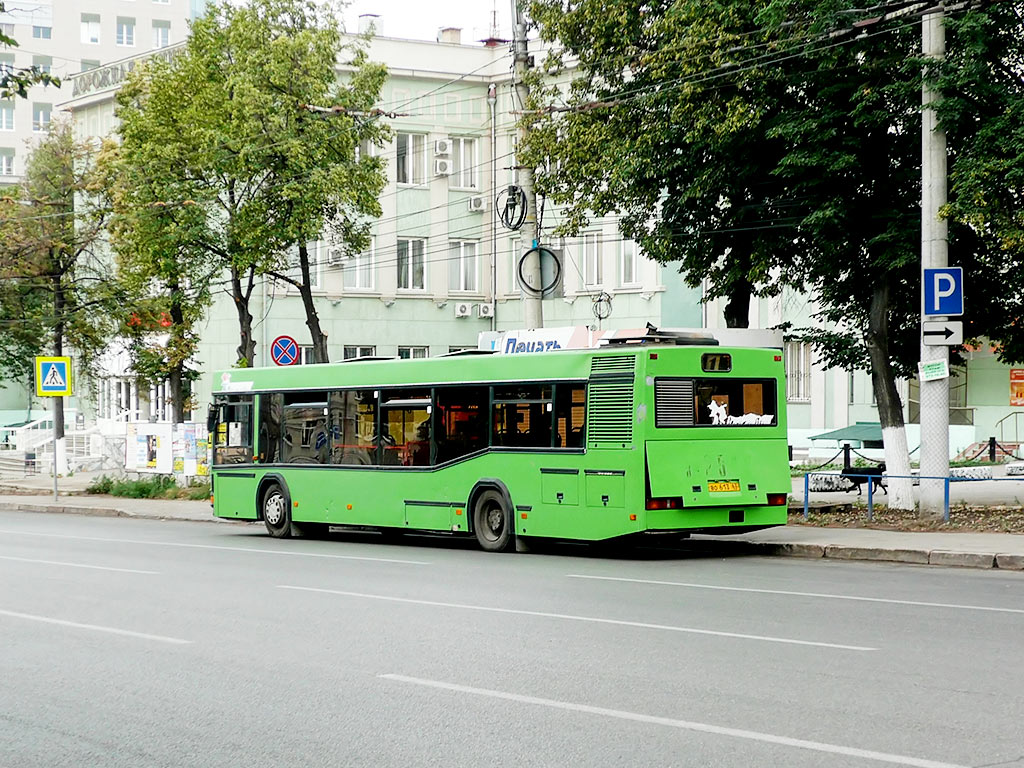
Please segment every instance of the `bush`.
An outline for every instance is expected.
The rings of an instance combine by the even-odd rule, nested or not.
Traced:
[[[185,488],[179,487],[172,475],[161,475],[135,480],[110,478],[105,475],[97,479],[87,487],[86,492],[92,494],[104,494],[127,498],[148,499],[177,499],[200,500],[208,498],[210,494],[210,486],[208,482],[195,484]]]

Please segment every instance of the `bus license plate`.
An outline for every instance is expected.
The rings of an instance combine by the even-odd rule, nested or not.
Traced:
[[[709,481],[708,486],[708,490],[713,493],[718,492],[740,492],[740,485],[738,481]]]

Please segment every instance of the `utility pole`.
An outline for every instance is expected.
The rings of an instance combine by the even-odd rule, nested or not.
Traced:
[[[542,296],[539,290],[543,286],[540,262],[536,196],[534,184],[533,169],[520,164],[517,152],[517,170],[518,184],[525,194],[527,209],[524,223],[521,229],[521,248],[525,255],[521,270],[524,285],[523,312],[524,325],[528,328],[543,328],[543,313]],[[512,0],[514,31],[514,63],[515,87],[520,110],[524,110],[528,102],[529,88],[525,81],[526,74],[531,65],[529,57],[525,23],[522,12],[522,0]],[[520,119],[519,132],[520,144],[524,144],[528,136],[528,129]],[[535,287],[538,291],[531,291],[526,286]]]
[[[922,321],[925,316],[924,291],[924,269],[948,267],[948,232],[946,220],[938,215],[947,200],[947,159],[946,136],[938,124],[935,106],[941,96],[925,74],[922,89],[922,232],[921,251],[922,273]],[[949,472],[949,378],[920,382],[921,476],[947,477]],[[922,52],[924,57],[938,63],[945,57],[944,8],[940,3],[934,12],[922,16]],[[920,480],[920,512],[927,516],[940,516],[944,508],[944,483],[939,480]],[[949,362],[949,347],[924,345],[922,334],[921,363]],[[943,320],[947,318],[930,316],[928,320]]]

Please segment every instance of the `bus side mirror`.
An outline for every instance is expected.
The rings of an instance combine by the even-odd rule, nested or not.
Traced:
[[[207,430],[209,433],[213,433],[217,420],[217,407],[213,404],[208,405],[207,426]]]

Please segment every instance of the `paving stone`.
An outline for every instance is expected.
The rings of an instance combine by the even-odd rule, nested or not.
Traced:
[[[995,554],[967,552],[953,552],[934,550],[929,553],[929,564],[934,565],[976,568],[993,568],[995,563]]]
[[[830,545],[825,548],[825,557],[836,559],[881,561],[887,561],[920,564],[929,564],[929,554],[926,550],[892,549],[872,547],[853,547]]]
[[[1009,570],[1024,570],[1024,555],[1008,554],[996,554],[995,559],[996,567],[1000,569]]]

